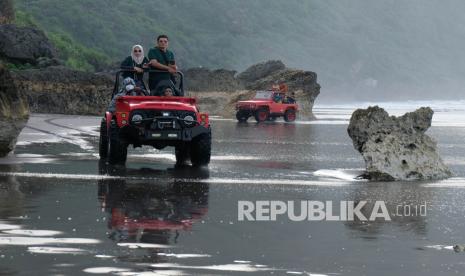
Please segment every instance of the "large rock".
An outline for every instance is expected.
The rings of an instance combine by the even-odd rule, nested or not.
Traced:
[[[15,17],[14,11],[14,7],[13,0],[0,0],[0,24],[8,24],[13,22]]]
[[[27,63],[35,65],[38,64],[38,58],[56,60],[57,52],[55,48],[42,31],[31,27],[21,27],[11,24],[4,25],[0,25],[0,58],[9,62],[17,64],[23,64]]]
[[[186,87],[191,91],[206,91],[204,92],[219,91],[231,92],[241,89],[241,85],[239,81],[235,78],[236,71],[221,69],[216,70],[212,70],[205,68],[192,68],[185,71],[184,73],[186,80]]]
[[[27,122],[29,114],[26,100],[20,91],[15,86],[10,72],[0,62],[0,141],[0,157],[4,156],[14,149],[17,137]]]
[[[102,115],[108,106],[113,86],[113,79],[107,75],[91,73],[73,70],[60,66],[38,69],[34,69],[18,71],[14,72],[15,85],[25,94],[28,100],[31,112],[44,113],[76,114],[97,115]]]
[[[376,106],[365,109],[358,109],[352,115],[348,129],[348,134],[352,138],[354,146],[362,155],[366,163],[366,177],[375,181],[443,179],[451,176],[451,172],[444,164],[437,152],[436,142],[424,133],[431,125],[433,110],[428,107],[423,107],[413,112],[407,113],[400,117],[391,116],[382,108]]]
[[[262,62],[251,66],[237,76],[237,78],[247,84],[254,82],[258,80],[266,77],[278,71],[285,69],[285,66],[283,62],[279,60],[272,60],[270,61]]]
[[[265,90],[270,88],[274,83],[287,83],[289,90],[295,92],[295,97],[299,106],[299,117],[307,119],[314,119],[314,116],[312,112],[315,101],[320,92],[320,86],[317,82],[317,74],[313,72],[286,68],[282,70],[276,71],[269,75],[255,81],[247,84],[245,88],[249,90]]]

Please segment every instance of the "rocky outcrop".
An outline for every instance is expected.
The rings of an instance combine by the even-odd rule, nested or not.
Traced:
[[[279,60],[268,61],[259,63],[251,66],[237,76],[238,79],[245,83],[252,83],[256,81],[271,75],[286,68],[283,62]]]
[[[0,141],[0,157],[4,156],[14,149],[17,137],[27,122],[29,114],[27,102],[22,94],[15,86],[10,72],[0,62]]]
[[[53,66],[45,68],[24,70],[14,72],[15,85],[26,95],[32,112],[47,113],[101,115],[107,108],[113,87],[113,75],[107,74],[96,74],[72,70],[59,66]],[[285,69],[275,71],[270,75],[248,82],[235,77],[235,71],[221,70],[211,70],[199,68],[185,70],[185,83],[187,90],[187,95],[197,97],[201,110],[208,112],[212,115],[219,115],[231,118],[235,112],[234,108],[237,101],[251,99],[255,94],[255,90],[271,88],[272,84],[276,82],[286,82],[291,90],[295,92],[297,100],[301,110],[300,114],[305,118],[312,118],[312,109],[314,101],[319,92],[320,87],[316,81],[316,73],[299,70]],[[252,72],[250,68],[245,71]]]
[[[36,66],[39,62],[47,61],[53,64],[60,63],[57,59],[57,51],[55,48],[43,32],[35,28],[29,27],[19,27],[13,24],[8,24],[4,25],[0,25],[0,59],[16,64],[23,64],[28,63]]]
[[[269,75],[251,82],[245,83],[245,88],[248,90],[265,90],[270,88],[275,83],[285,83],[289,86],[289,91],[293,91],[300,109],[299,114],[300,118],[314,119],[314,116],[312,112],[315,101],[320,92],[320,86],[317,82],[317,74],[313,72],[294,69],[284,69],[275,71]]]
[[[13,22],[15,18],[13,0],[0,0],[0,24],[8,24]]]
[[[31,112],[44,113],[79,114],[98,115],[102,115],[108,106],[113,86],[113,79],[107,75],[91,73],[73,70],[60,66],[37,69],[23,70],[14,72],[14,79],[16,87],[27,96]]]
[[[312,111],[315,100],[320,92],[320,86],[317,82],[317,75],[313,72],[286,68],[284,64],[280,61],[268,61],[251,66],[243,72],[234,77],[234,71],[220,70],[211,70],[200,68],[194,69],[190,69],[185,72],[187,89],[191,95],[198,97],[201,107],[206,107],[202,109],[211,112],[215,115],[220,115],[228,117],[233,116],[235,103],[239,100],[245,100],[253,98],[255,90],[263,90],[270,89],[273,84],[283,82],[287,84],[290,91],[294,92],[300,108],[299,117],[307,119],[314,119]]]
[[[451,172],[443,162],[437,152],[436,142],[424,133],[431,125],[433,111],[427,106],[399,117],[391,116],[382,108],[376,106],[365,109],[358,109],[352,115],[348,129],[348,134],[352,138],[355,149],[361,153],[366,163],[366,177],[372,180],[378,181],[443,179],[451,176]]]
[[[184,72],[186,79],[186,87],[191,91],[203,91],[207,92],[216,91],[221,91],[230,92],[240,90],[242,87],[239,81],[235,77],[236,71],[221,69],[215,70],[211,70],[204,68],[192,68],[188,69]]]

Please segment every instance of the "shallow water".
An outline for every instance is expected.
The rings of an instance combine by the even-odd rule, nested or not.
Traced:
[[[353,106],[322,106],[314,110],[320,121],[294,123],[237,124],[234,120],[213,119],[213,156],[209,169],[174,168],[174,156],[170,150],[158,151],[147,148],[130,151],[126,168],[108,166],[99,162],[96,150],[98,117],[35,114],[22,133],[15,154],[0,160],[0,275],[81,275],[85,274],[150,275],[435,275],[441,273],[462,274],[465,267],[464,253],[455,253],[451,246],[464,243],[465,149],[464,106],[436,103],[433,127],[427,132],[438,141],[440,153],[456,175],[452,179],[434,182],[402,183],[372,183],[353,179],[362,171],[364,164],[345,131]],[[295,201],[331,201],[337,211],[342,201],[366,202],[371,208],[376,201],[384,201],[391,216],[391,221],[292,221],[286,216],[279,216],[276,221],[238,221],[238,201],[253,201]],[[397,216],[398,206],[426,206],[426,215]],[[394,114],[412,111],[423,103],[406,105],[389,105],[387,110]],[[361,211],[369,217],[370,208]]]

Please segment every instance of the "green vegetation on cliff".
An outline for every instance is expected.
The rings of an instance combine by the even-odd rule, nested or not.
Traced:
[[[392,1],[371,1],[361,0],[339,1],[289,0],[234,0],[230,1],[204,0],[86,0],[73,1],[53,0],[15,0],[16,10],[29,14],[56,43],[70,66],[86,69],[100,67],[92,63],[103,61],[106,56],[111,63],[120,61],[129,54],[132,44],[142,44],[146,49],[153,46],[156,35],[167,33],[171,39],[170,46],[176,54],[178,63],[182,69],[192,67],[223,68],[241,71],[253,64],[267,60],[281,60],[288,66],[317,72],[324,91],[319,99],[327,96],[339,100],[343,98],[359,100],[388,99],[422,99],[439,97],[463,98],[465,64],[463,27],[465,22],[462,12],[465,8],[465,2],[460,0],[442,1],[428,1],[420,0],[402,1],[394,5]]]
[[[51,0],[16,0],[16,8],[32,15],[37,22],[49,33],[68,34],[68,38],[109,57],[114,61],[119,61],[129,54],[131,46],[135,44],[142,44],[146,49],[153,46],[155,37],[160,34],[165,33],[171,37],[171,46],[177,56],[178,62],[182,68],[202,66],[212,68],[224,68],[241,70],[258,61],[283,58],[283,54],[290,46],[283,41],[291,39],[296,40],[299,36],[295,31],[303,31],[302,19],[312,14],[311,3],[295,0],[286,1],[276,0],[263,0],[251,1],[173,0],[169,1],[157,0],[87,0],[73,1]]]
[[[44,30],[50,40],[59,51],[59,57],[64,61],[66,66],[74,69],[86,71],[97,71],[106,67],[110,62],[110,58],[100,50],[88,47],[74,39],[66,30],[51,30],[37,21],[30,13],[19,10],[15,12],[16,17],[14,23],[19,26],[29,26]],[[15,65],[9,64],[10,69],[26,69],[30,67],[29,65]]]

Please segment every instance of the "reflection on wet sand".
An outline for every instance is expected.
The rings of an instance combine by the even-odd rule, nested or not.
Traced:
[[[27,196],[31,195],[35,196],[39,196],[42,192],[42,188],[37,186],[33,185],[33,183],[24,182],[20,183],[15,176],[11,175],[4,175],[0,177],[0,219],[11,218],[19,218],[25,215],[24,204],[27,199]],[[16,171],[20,169],[20,165],[3,165],[0,169],[1,172],[6,171]]]
[[[190,231],[195,223],[202,219],[208,211],[209,184],[183,181],[187,177],[194,179],[204,179],[209,177],[208,170],[185,167],[166,170],[138,169],[119,168],[100,163],[100,173],[107,173],[111,175],[126,176],[119,179],[106,179],[98,181],[98,197],[103,211],[109,215],[108,226],[109,232],[108,237],[120,246],[132,248],[145,248],[149,252],[142,260],[138,258],[131,260],[136,262],[145,261],[155,261],[165,254],[161,249],[170,247],[176,244],[179,237],[185,231]],[[158,179],[155,183],[148,180],[134,180],[130,177],[136,175],[146,178]],[[120,257],[127,262],[129,257]]]
[[[427,217],[428,205],[432,200],[431,190],[425,189],[418,190],[419,183],[402,183],[397,183],[369,183],[362,185],[356,186],[349,196],[349,200],[353,200],[355,204],[365,201],[367,203],[361,208],[361,212],[367,219],[371,215],[376,201],[383,201],[388,211],[391,221],[387,221],[383,219],[377,219],[374,221],[360,221],[356,216],[354,221],[345,222],[345,225],[352,230],[358,230],[350,232],[353,237],[368,239],[377,239],[382,232],[382,228],[387,225],[395,225],[403,231],[410,231],[419,236],[425,236],[427,231]],[[425,213],[423,213],[423,207],[421,207],[426,205]]]

